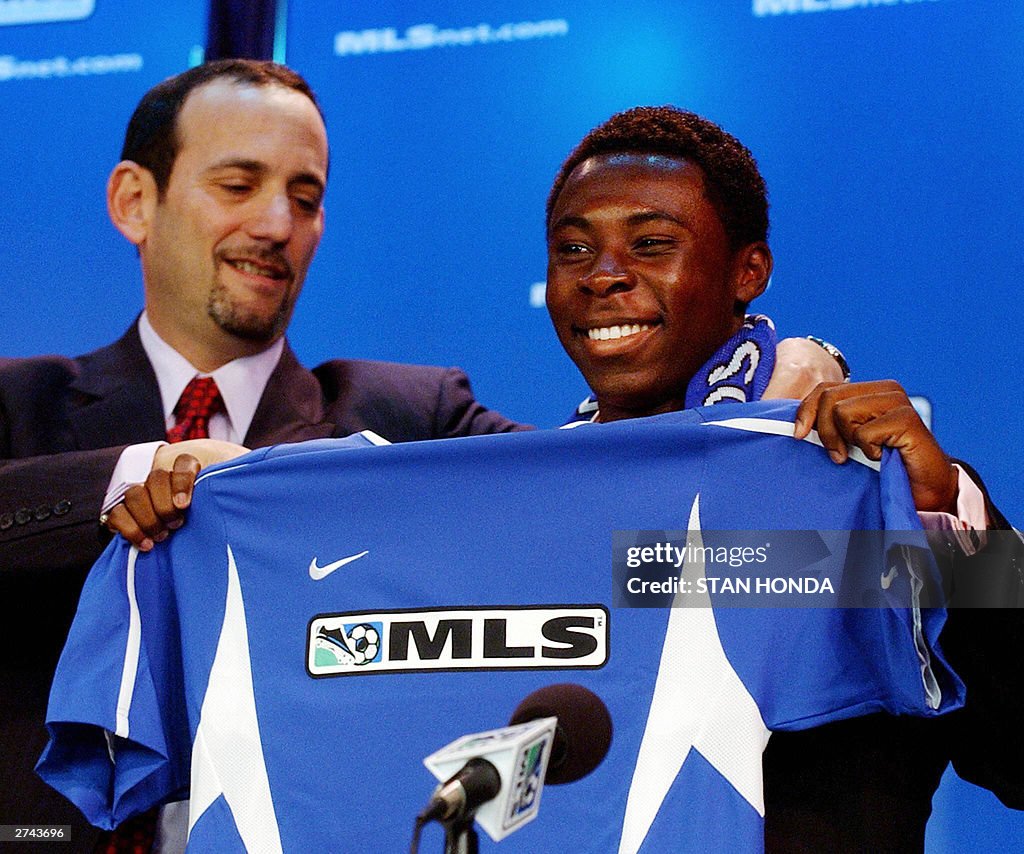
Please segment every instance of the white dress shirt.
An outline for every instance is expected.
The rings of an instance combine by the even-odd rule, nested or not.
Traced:
[[[238,358],[209,373],[200,372],[182,355],[160,338],[143,312],[138,325],[142,346],[155,372],[160,392],[165,425],[168,430],[176,424],[173,411],[187,384],[195,377],[213,376],[225,405],[225,411],[214,414],[209,421],[209,437],[242,445],[260,400],[271,375],[279,362],[284,346],[284,339],[280,338],[265,350],[255,355]],[[167,442],[156,441],[131,445],[123,451],[112,475],[103,506],[103,513],[118,503],[131,485],[144,481],[150,471],[157,449]]]

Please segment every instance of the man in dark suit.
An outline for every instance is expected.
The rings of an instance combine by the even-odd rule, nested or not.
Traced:
[[[146,94],[129,123],[121,158],[108,183],[108,208],[114,224],[137,249],[143,273],[146,312],[118,342],[83,357],[0,360],[0,685],[0,824],[72,824],[70,850],[92,851],[97,833],[67,801],[39,781],[32,769],[46,741],[43,721],[52,672],[72,618],[84,576],[110,536],[97,522],[107,494],[120,481],[142,480],[161,453],[157,444],[179,420],[178,399],[197,374],[215,378],[217,403],[202,434],[221,440],[220,453],[228,455],[253,447],[372,429],[395,442],[520,429],[517,425],[477,404],[462,371],[372,362],[330,361],[309,372],[298,363],[283,336],[323,229],[322,198],[329,170],[326,131],[312,91],[298,75],[274,64],[231,60],[202,66],[166,81]]]

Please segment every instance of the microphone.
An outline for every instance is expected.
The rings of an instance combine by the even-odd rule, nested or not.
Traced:
[[[435,821],[444,822],[461,819],[472,815],[478,807],[496,797],[500,792],[502,783],[500,774],[494,764],[478,756],[467,761],[457,773],[453,775],[436,790],[426,808],[418,817],[419,822]]]
[[[510,725],[548,717],[558,718],[552,752],[544,782],[555,785],[573,782],[591,773],[604,759],[610,747],[613,729],[611,717],[605,704],[596,694],[581,685],[568,683],[547,686],[530,693],[517,707],[510,720]]]
[[[612,722],[606,706],[596,694],[577,684],[551,685],[529,694],[517,707],[507,727],[461,737],[423,760],[425,765],[442,783],[416,821],[420,824],[436,819],[446,824],[476,820],[496,843],[537,817],[544,782],[558,784],[571,782],[592,772],[606,756],[612,738]]]

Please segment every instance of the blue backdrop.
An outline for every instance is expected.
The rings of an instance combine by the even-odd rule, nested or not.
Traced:
[[[35,0],[31,3],[0,2],[0,106],[5,126],[0,138],[0,253],[7,271],[0,298],[0,354],[9,356],[54,352],[76,354],[113,340],[136,314],[141,304],[141,283],[133,250],[106,219],[105,181],[119,154],[125,126],[141,94],[153,84],[201,59],[207,15],[205,0],[181,0],[175,4],[129,0]],[[65,14],[71,19],[45,20]],[[23,21],[34,12],[37,21]]]
[[[1011,373],[1021,341],[1011,309],[1017,279],[1014,237],[1024,224],[1018,197],[1024,180],[1023,6],[950,0],[696,0],[570,3],[556,0],[337,4],[289,0],[285,59],[309,78],[323,102],[333,145],[326,234],[292,327],[291,340],[306,364],[341,355],[460,365],[469,371],[480,399],[510,416],[545,426],[557,424],[587,391],[555,339],[543,307],[543,202],[560,161],[587,130],[616,111],[640,103],[674,103],[708,115],[741,138],[757,156],[770,188],[776,269],[771,288],[755,307],[773,316],[781,335],[820,334],[843,347],[858,378],[895,377],[932,403],[934,430],[946,449],[977,464],[1009,518],[1024,521],[1019,454],[1003,450],[1015,438],[1021,410]],[[37,0],[33,4],[0,3],[0,101],[8,129],[0,137],[0,243],[9,278],[0,296],[0,354],[81,353],[119,336],[141,306],[141,291],[134,252],[106,220],[103,188],[132,108],[147,86],[195,61],[204,37],[205,1]],[[956,782],[940,791],[928,841],[932,851],[1016,847],[1024,829],[1024,816],[1003,810],[990,794]],[[7,19],[30,6],[79,20],[18,24]]]
[[[1019,230],[1024,111],[1018,61],[1024,48],[1024,10],[1014,4],[977,5],[959,0],[884,3],[849,0],[704,0],[586,4],[555,2],[376,3],[373,10],[291,0],[287,60],[310,78],[323,101],[332,134],[333,167],[326,236],[292,336],[309,361],[337,354],[463,365],[483,400],[512,416],[546,426],[557,423],[586,391],[552,334],[536,283],[544,280],[543,203],[560,161],[586,131],[615,111],[640,103],[675,103],[712,117],[745,141],[758,158],[771,190],[775,271],[771,290],[755,306],[775,318],[780,334],[827,336],[846,352],[858,378],[895,377],[933,403],[935,430],[947,450],[977,462],[1010,518],[1024,519],[1024,493],[1018,466],[1001,453],[1021,409],[1006,381],[1021,339],[1008,306],[1016,280],[1012,234]]]

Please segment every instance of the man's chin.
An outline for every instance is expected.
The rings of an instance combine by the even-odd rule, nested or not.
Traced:
[[[280,330],[277,326],[246,324],[220,324],[221,329],[237,338],[254,343],[270,344],[278,337]]]
[[[219,328],[235,337],[249,342],[269,345],[281,335],[287,326],[291,313],[290,306],[283,305],[276,311],[267,312],[247,311],[238,306],[224,304],[218,301],[211,301],[208,313]]]

